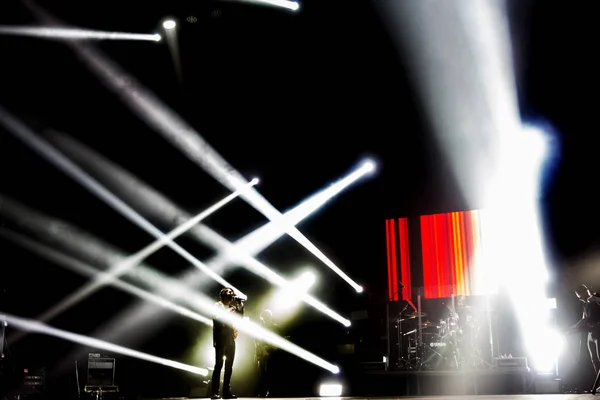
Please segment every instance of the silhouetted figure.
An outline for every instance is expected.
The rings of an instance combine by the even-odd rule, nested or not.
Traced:
[[[461,365],[464,367],[472,367],[476,364],[475,360],[479,355],[476,341],[479,331],[479,327],[475,322],[475,317],[473,312],[471,306],[467,305],[465,296],[458,296],[455,300],[455,311],[457,319],[458,328],[459,350],[461,361]]]
[[[237,397],[231,393],[231,380],[236,347],[235,341],[238,335],[237,331],[233,326],[219,318],[218,311],[213,318],[213,344],[215,348],[215,364],[211,382],[212,388],[212,399],[220,399],[219,391],[221,371],[225,363],[225,368],[223,380],[223,399],[236,399]],[[236,297],[233,289],[229,288],[223,288],[220,292],[220,302],[216,303],[216,307],[221,311],[243,314],[243,303]]]
[[[583,304],[582,318],[570,329],[573,331],[583,333],[580,339],[579,350],[579,361],[583,360],[585,352],[584,347],[584,340],[587,344],[587,348],[594,371],[598,378],[600,375],[600,350],[599,346],[600,334],[600,298],[596,293],[592,294],[588,287],[584,285],[580,285],[575,291],[576,296]],[[596,381],[592,390],[594,394],[598,385]]]
[[[271,357],[276,348],[269,344],[262,341],[255,342],[256,360],[259,377],[258,388],[258,397],[268,397],[272,385],[273,377],[273,370],[271,362]],[[262,326],[266,329],[275,333],[279,334],[279,327],[273,323],[271,310],[267,309],[261,313],[260,318]]]

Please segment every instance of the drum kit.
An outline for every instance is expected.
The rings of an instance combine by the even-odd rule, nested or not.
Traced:
[[[481,352],[477,345],[477,337],[480,327],[478,322],[469,311],[470,307],[464,306],[460,315],[447,306],[449,312],[447,317],[434,322],[425,319],[429,314],[422,312],[401,312],[395,320],[395,326],[397,330],[398,360],[396,367],[402,370],[439,370],[473,368],[492,366],[481,358]]]

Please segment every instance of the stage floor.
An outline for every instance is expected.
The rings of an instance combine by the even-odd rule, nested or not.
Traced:
[[[514,395],[488,395],[444,396],[422,396],[400,397],[341,397],[343,398],[327,397],[323,398],[317,397],[287,398],[269,398],[273,400],[337,400],[341,399],[348,400],[418,400],[439,400],[443,399],[458,400],[534,400],[585,400],[600,399],[600,395],[596,396],[589,394],[541,394],[537,395],[531,394],[516,394]],[[162,400],[182,400],[182,398],[159,399]],[[240,398],[238,400],[254,400],[257,398]],[[141,399],[144,400],[160,400],[158,399]],[[197,398],[198,400],[207,398]]]

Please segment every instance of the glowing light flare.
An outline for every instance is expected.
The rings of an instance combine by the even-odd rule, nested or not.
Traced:
[[[503,143],[504,147],[500,150],[501,158],[501,167],[499,176],[491,190],[500,192],[504,201],[518,201],[512,207],[522,207],[524,202],[535,202],[539,196],[542,179],[542,169],[550,155],[550,136],[540,128],[526,124],[522,129],[521,134]]]
[[[272,307],[277,311],[288,311],[300,304],[303,295],[309,291],[316,281],[316,276],[311,271],[307,271],[288,283],[287,287],[282,287],[278,293]]]
[[[309,271],[305,271],[299,278],[299,284],[307,290],[309,289],[315,284],[316,280],[316,276],[313,272]]]
[[[338,397],[342,396],[343,388],[341,384],[333,383],[324,383],[326,384],[321,384],[319,388],[319,396],[322,397]]]
[[[550,329],[547,333],[534,340],[532,336],[528,337],[526,345],[528,349],[535,357],[533,361],[536,372],[550,372],[556,369],[558,360],[563,351],[565,350],[567,345],[565,335],[554,329]]]
[[[375,172],[376,168],[376,163],[372,160],[368,159],[364,161],[363,162],[361,168],[367,174]]]
[[[25,26],[0,26],[0,35],[36,37],[47,39],[64,40],[126,40],[149,41],[160,41],[162,37],[158,34],[145,34],[114,32],[109,32],[70,28],[35,27]]]
[[[38,137],[27,127],[0,106],[0,120],[11,133],[56,167],[61,170],[125,217],[156,238],[165,241],[166,245],[214,280],[225,286],[234,288],[234,286],[208,268],[201,262],[175,242],[167,238],[166,235],[120,199],[113,194],[97,181],[48,143]],[[238,289],[236,292],[242,293]]]
[[[174,20],[168,19],[170,20],[165,20],[162,25],[164,29],[168,30],[172,30],[175,29],[177,24],[176,23]]]
[[[11,326],[27,331],[56,337],[86,346],[107,351],[158,364],[204,376],[208,376],[208,370],[155,356],[130,349],[101,340],[70,332],[54,328],[37,321],[26,319],[0,312]]]

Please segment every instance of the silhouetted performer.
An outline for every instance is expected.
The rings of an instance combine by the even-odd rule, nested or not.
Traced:
[[[458,296],[455,300],[455,309],[459,331],[459,350],[462,364],[466,366],[474,366],[474,358],[478,356],[476,342],[478,332],[478,328],[474,322],[474,317],[470,306],[466,304],[466,296]]]
[[[220,320],[218,313],[213,318],[213,344],[215,348],[215,364],[212,379],[212,399],[220,399],[219,391],[221,371],[225,363],[225,368],[223,380],[223,399],[236,399],[237,397],[232,394],[230,386],[236,347],[235,340],[238,335],[237,330],[227,322]],[[221,311],[243,314],[243,303],[236,297],[233,289],[229,288],[223,288],[220,292],[220,302],[216,303],[216,307]]]
[[[583,360],[584,356],[584,341],[587,342],[587,348],[594,371],[598,375],[600,371],[600,351],[599,347],[600,331],[600,313],[599,298],[596,294],[592,294],[588,287],[584,285],[581,285],[574,291],[578,298],[583,304],[582,318],[572,327],[570,331],[584,333],[580,339],[579,350],[579,361]],[[596,383],[591,391],[595,393]]]
[[[269,344],[262,341],[257,341],[255,345],[256,347],[256,359],[259,377],[258,390],[258,397],[268,397],[271,387],[273,379],[273,370],[271,362],[271,357],[276,348]],[[277,334],[279,334],[279,327],[273,323],[271,310],[267,309],[261,313],[260,317],[261,323],[264,328]]]

